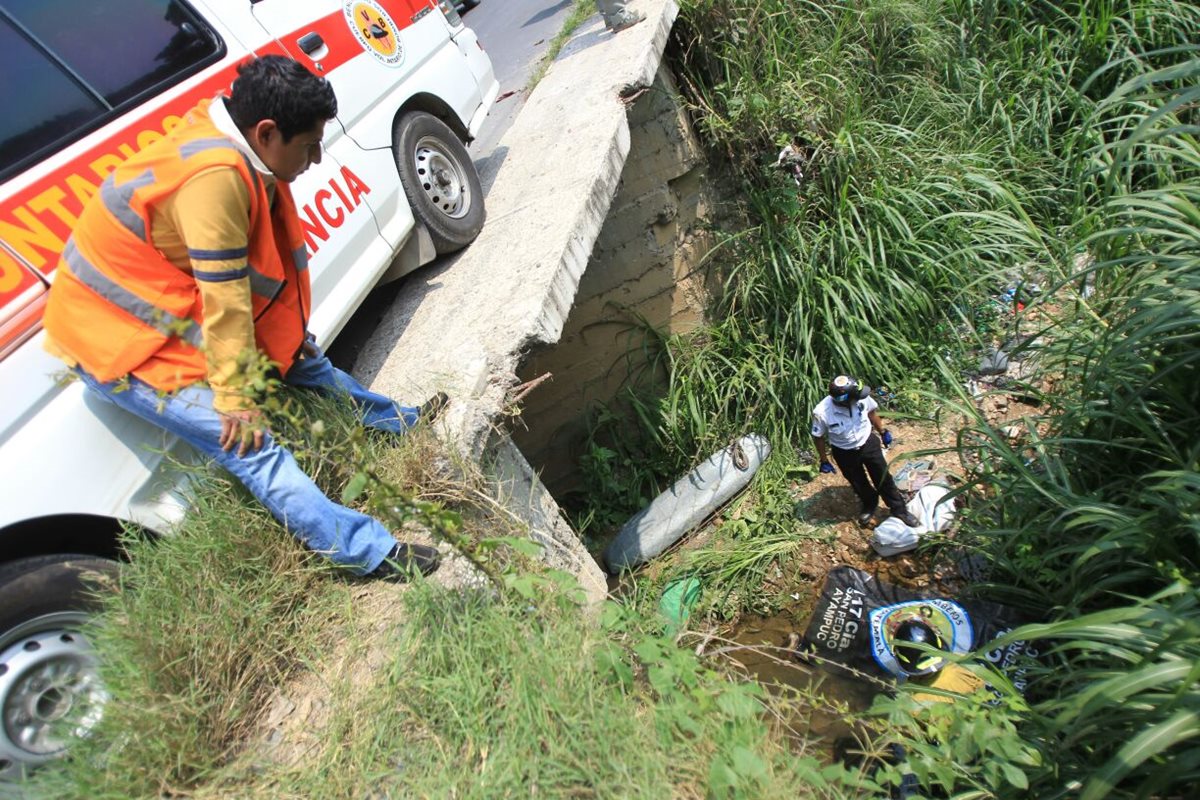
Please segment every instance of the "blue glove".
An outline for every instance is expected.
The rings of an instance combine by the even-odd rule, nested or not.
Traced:
[[[886,429],[882,432],[881,437],[882,443],[885,447],[890,445],[893,441],[893,437],[889,430]]]
[[[836,474],[836,470],[830,462],[826,461],[822,461],[820,465],[820,472],[828,474]]]

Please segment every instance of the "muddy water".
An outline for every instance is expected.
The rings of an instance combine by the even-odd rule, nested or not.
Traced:
[[[708,648],[710,653],[718,653],[742,666],[751,678],[768,690],[788,687],[798,690],[805,696],[812,695],[825,698],[828,702],[816,704],[795,719],[789,720],[791,727],[808,741],[819,740],[827,752],[831,752],[835,742],[845,737],[857,737],[863,735],[846,722],[836,706],[842,706],[848,711],[863,711],[869,707],[874,696],[884,688],[881,684],[853,678],[802,662],[795,657],[794,648],[806,622],[797,625],[795,613],[784,613],[773,617],[744,619],[726,638],[732,641]]]

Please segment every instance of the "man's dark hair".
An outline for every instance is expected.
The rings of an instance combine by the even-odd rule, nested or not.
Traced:
[[[244,63],[238,67],[238,76],[233,83],[231,94],[226,103],[229,114],[240,130],[247,131],[264,119],[274,120],[286,142],[297,135],[333,118],[337,112],[337,102],[332,88],[327,80],[314,74],[299,62],[283,56],[265,55]]]

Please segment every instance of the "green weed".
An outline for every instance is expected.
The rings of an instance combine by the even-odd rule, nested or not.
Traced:
[[[958,438],[980,491],[962,532],[993,564],[987,595],[1055,621],[1023,632],[1053,638],[1048,667],[1033,670],[1028,705],[945,704],[927,713],[923,729],[897,720],[925,787],[955,796],[1172,796],[1195,784],[1200,760],[1193,673],[1197,634],[1194,604],[1200,553],[1196,475],[1200,470],[1200,293],[1200,148],[1197,144],[1200,8],[1171,0],[1048,2],[881,2],[785,3],[772,0],[695,0],[685,3],[677,61],[686,93],[715,158],[726,164],[745,189],[746,230],[730,237],[724,251],[725,290],[710,329],[666,344],[671,378],[658,432],[669,448],[702,450],[712,437],[752,419],[777,443],[803,443],[807,413],[831,372],[851,371],[904,397],[939,394],[969,420]],[[991,299],[1026,280],[1043,284],[1036,304],[1044,346],[1036,353],[1040,381],[1026,390],[1045,404],[1017,442],[986,424],[958,388],[973,351],[1008,339],[1007,309],[997,316]],[[800,186],[770,167],[776,148],[797,141],[806,157]]]

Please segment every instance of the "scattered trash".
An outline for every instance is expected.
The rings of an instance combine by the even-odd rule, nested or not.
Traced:
[[[659,610],[669,623],[677,627],[685,625],[692,609],[700,597],[702,586],[699,580],[695,577],[678,579],[668,583],[659,601]]]
[[[932,479],[937,460],[932,458],[918,459],[909,461],[898,471],[893,476],[894,482],[901,491],[907,493],[915,493]]]
[[[797,186],[801,186],[805,178],[805,170],[808,164],[809,157],[800,141],[796,139],[784,147],[779,153],[773,166],[789,173]]]
[[[872,391],[872,395],[877,402],[881,407],[885,407],[890,403],[895,400],[895,394],[888,386],[883,386],[875,387]]]
[[[998,375],[1003,374],[1007,371],[1009,364],[1009,359],[1007,354],[1002,350],[991,350],[981,358],[979,366],[979,375]]]

